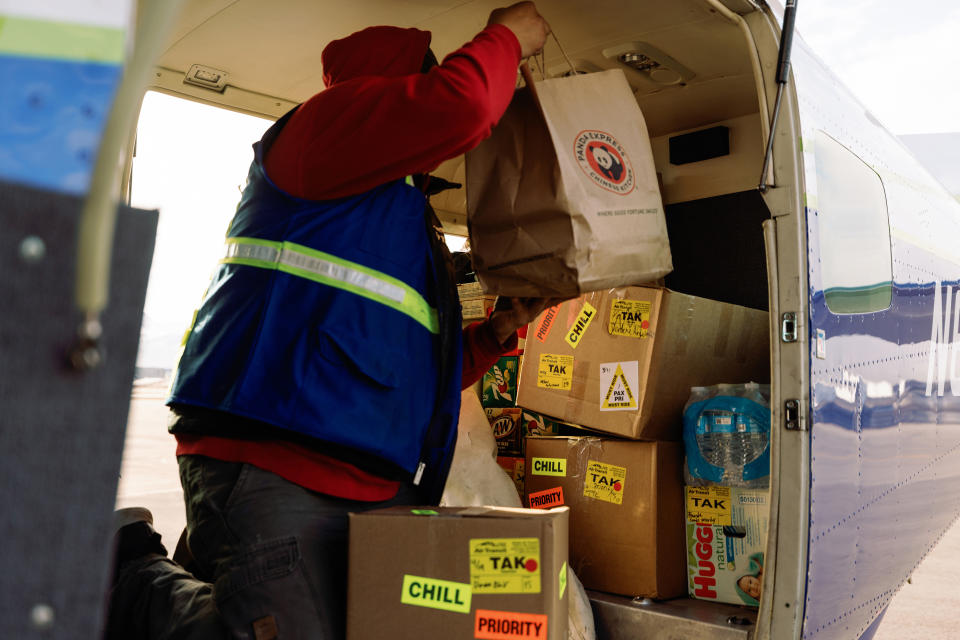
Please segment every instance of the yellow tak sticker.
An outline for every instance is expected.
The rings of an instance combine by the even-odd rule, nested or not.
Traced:
[[[571,348],[576,349],[583,337],[587,329],[595,317],[597,312],[595,308],[584,300],[584,304],[576,320],[573,324],[564,339]]]
[[[537,384],[540,388],[563,390],[570,390],[572,385],[574,358],[573,356],[543,353],[540,357],[537,375]]]
[[[611,310],[608,330],[610,334],[636,338],[644,338],[648,337],[650,326],[650,320],[651,302],[634,300],[616,299],[611,301]]]
[[[626,471],[626,468],[594,461],[588,461],[584,482],[584,488],[583,495],[586,497],[609,502],[618,505],[622,505]]]
[[[487,538],[485,539],[469,539],[469,550],[471,590],[475,594],[506,594],[541,593],[540,570],[540,542],[538,538]]]
[[[687,511],[686,518],[688,522],[716,525],[731,525],[731,496],[729,487],[714,486],[706,487],[686,487],[686,507]]]

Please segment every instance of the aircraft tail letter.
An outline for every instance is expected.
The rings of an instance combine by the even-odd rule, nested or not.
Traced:
[[[960,374],[957,370],[958,358],[960,354],[960,344],[956,343],[960,335],[960,288],[954,301],[952,285],[946,287],[945,297],[941,292],[941,282],[936,280],[931,333],[926,395],[930,396],[933,390],[935,374],[936,375],[937,395],[943,397],[948,373],[951,385],[951,393],[955,396],[960,395]]]

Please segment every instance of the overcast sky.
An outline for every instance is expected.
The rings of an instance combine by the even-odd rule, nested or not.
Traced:
[[[960,67],[960,3],[943,0],[797,0],[797,28],[804,40],[886,127],[897,134],[960,132],[960,83],[957,78]]]

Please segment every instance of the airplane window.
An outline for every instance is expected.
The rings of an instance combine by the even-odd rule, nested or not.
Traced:
[[[879,311],[889,307],[892,299],[892,267],[889,226],[885,191],[879,175],[858,157],[822,131],[817,131],[815,145],[815,157],[817,184],[817,202],[822,286],[829,311],[839,314],[863,313]]]

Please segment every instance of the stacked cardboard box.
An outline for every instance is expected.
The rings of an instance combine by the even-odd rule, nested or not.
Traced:
[[[479,282],[472,282],[458,285],[458,295],[460,300],[462,316],[464,321],[472,321],[485,318],[495,303],[496,299],[496,295],[485,295],[482,290]]]
[[[544,508],[561,504],[571,506],[571,564],[587,588],[626,595],[666,598],[684,595],[688,587],[685,547],[681,436],[682,410],[692,387],[741,380],[767,380],[769,373],[768,313],[652,287],[628,287],[584,295],[545,312],[531,325],[518,387],[517,404],[526,412],[538,412],[609,436],[580,438],[528,438],[526,442],[524,505]]]
[[[347,640],[451,638],[566,640],[568,613],[567,580],[568,508],[539,511],[483,507],[461,508],[425,508],[395,507],[350,515],[349,570]]]

